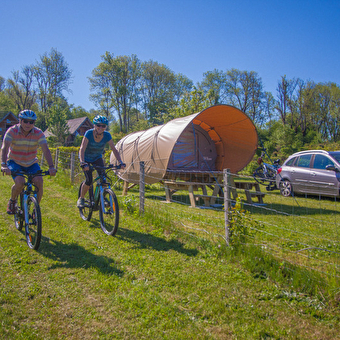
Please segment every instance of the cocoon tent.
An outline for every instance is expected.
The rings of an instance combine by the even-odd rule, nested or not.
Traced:
[[[191,115],[175,119],[163,125],[153,127],[147,130],[132,133],[124,137],[117,143],[116,147],[120,154],[124,163],[126,163],[126,169],[118,171],[118,176],[127,182],[139,184],[140,161],[144,162],[145,183],[150,184],[158,182],[166,178],[167,173],[176,171],[197,172],[222,171],[228,167],[232,173],[236,173],[244,168],[252,159],[257,148],[258,138],[255,126],[249,117],[239,109],[229,105],[215,105]],[[110,163],[117,164],[115,156],[111,152]]]

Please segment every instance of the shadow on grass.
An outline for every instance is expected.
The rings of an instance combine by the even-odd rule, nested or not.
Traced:
[[[100,272],[107,275],[111,275],[122,276],[124,272],[116,267],[114,264],[114,260],[108,257],[101,255],[96,255],[90,252],[83,247],[76,243],[66,244],[43,237],[42,238],[42,242],[38,252],[56,262],[48,269],[63,268],[96,268]]]
[[[177,240],[173,239],[174,240],[167,241],[162,238],[151,235],[150,234],[142,233],[132,230],[121,228],[119,228],[116,237],[119,239],[135,244],[137,248],[144,249],[151,248],[158,251],[166,251],[173,250],[187,255],[188,256],[195,256],[199,253],[197,249],[185,249],[182,243]]]
[[[280,214],[286,215],[309,216],[318,215],[322,214],[323,215],[331,215],[338,214],[340,210],[330,209],[326,208],[325,205],[316,208],[309,206],[301,206],[303,205],[298,206],[293,204],[288,204],[268,203],[263,206],[254,204],[255,205],[250,205],[244,204],[244,208],[252,213],[255,213],[265,215],[276,215]]]

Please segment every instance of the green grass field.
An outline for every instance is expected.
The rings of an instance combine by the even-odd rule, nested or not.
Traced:
[[[330,298],[318,292],[308,290],[308,278],[299,285],[284,278],[286,271],[278,268],[280,279],[259,265],[260,260],[270,263],[265,254],[248,247],[242,247],[235,251],[228,250],[221,237],[202,238],[202,225],[214,229],[214,234],[223,234],[223,212],[195,209],[177,204],[165,204],[151,197],[161,195],[160,190],[148,191],[144,216],[139,216],[134,206],[135,200],[129,201],[117,192],[121,207],[120,226],[115,237],[106,236],[100,229],[98,213],[94,213],[93,219],[89,222],[82,221],[75,206],[77,197],[77,187],[70,188],[58,179],[45,178],[45,192],[41,207],[43,219],[43,238],[38,252],[28,249],[23,233],[15,230],[13,217],[6,214],[6,206],[12,181],[10,177],[0,177],[0,235],[0,339],[340,339],[339,287],[331,286],[334,291]],[[270,223],[274,217],[259,210],[251,213]],[[197,232],[190,231],[180,223],[181,218],[186,226],[199,227]],[[306,234],[314,226],[304,225]],[[273,261],[270,266],[275,269],[277,262]],[[266,237],[267,244],[275,242]],[[304,278],[299,275],[296,280]],[[294,275],[289,278],[295,280]]]

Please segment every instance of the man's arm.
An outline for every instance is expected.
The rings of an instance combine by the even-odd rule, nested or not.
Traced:
[[[3,141],[1,151],[1,171],[7,173],[5,174],[10,175],[11,173],[9,169],[7,167],[7,157],[9,148],[11,144],[11,142],[9,141]]]
[[[49,166],[49,172],[51,176],[55,176],[56,172],[56,169],[54,167],[51,153],[48,147],[47,143],[45,143],[41,145],[41,148],[44,156]]]

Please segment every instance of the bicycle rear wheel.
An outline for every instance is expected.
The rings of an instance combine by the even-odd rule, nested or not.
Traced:
[[[84,208],[79,208],[79,212],[82,219],[86,221],[90,221],[90,218],[91,220],[93,210],[91,200],[92,195],[91,194],[93,191],[93,187],[91,186],[86,194],[84,198]],[[82,182],[79,188],[78,194],[78,198],[80,197],[82,185],[86,182]]]
[[[39,247],[41,239],[42,224],[41,221],[41,214],[39,204],[34,196],[29,196],[27,200],[27,207],[28,219],[29,223],[25,228],[26,239],[28,246],[32,249],[37,250]]]
[[[20,201],[20,203],[21,204],[17,205],[15,214],[14,216],[15,226],[19,231],[22,230],[24,223],[23,208],[22,199],[22,192],[19,197]]]
[[[261,166],[259,167],[253,172],[253,176],[256,182],[258,182],[260,184],[264,184],[267,180],[266,176],[263,171],[263,167]]]
[[[119,210],[118,201],[116,196],[114,192],[109,188],[105,188],[103,192],[104,200],[104,208],[100,202],[99,212],[100,220],[101,227],[105,234],[113,236],[117,232],[119,223]]]

